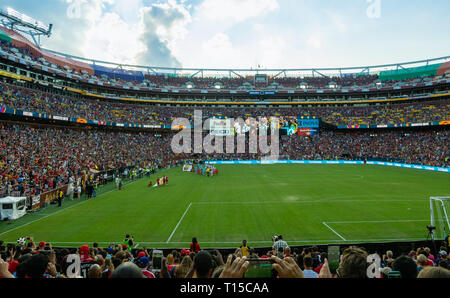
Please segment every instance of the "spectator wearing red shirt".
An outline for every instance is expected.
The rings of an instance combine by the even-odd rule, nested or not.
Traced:
[[[84,245],[80,247],[79,252],[80,250],[80,254],[81,262],[84,263],[95,261],[89,256],[90,250],[90,249],[88,245]]]
[[[155,275],[150,271],[148,269],[150,262],[149,258],[144,256],[145,257],[141,257],[137,260],[136,264],[141,270],[143,275],[147,278],[155,278]]]
[[[197,241],[196,237],[192,238],[192,243],[190,245],[190,251],[196,253],[198,253],[200,250],[200,246],[198,242]]]
[[[42,241],[40,243],[39,241],[38,251],[44,250],[45,248],[46,242]]]

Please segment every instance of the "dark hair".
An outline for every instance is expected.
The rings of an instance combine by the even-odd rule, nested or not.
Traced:
[[[197,242],[197,241],[196,237],[193,237],[192,239],[192,243],[196,244]]]
[[[342,261],[339,266],[339,277],[344,278],[356,278],[358,279],[367,278],[367,269],[368,265],[367,260],[367,252],[359,248],[349,248],[343,251]]]
[[[304,256],[302,254],[298,254],[300,255],[297,255],[297,263],[299,267],[303,270],[304,270],[304,261],[303,263]]]
[[[113,257],[111,261],[113,264],[115,269],[116,268],[118,267],[122,264],[122,260],[120,258],[114,257]]]
[[[326,259],[328,258],[328,253],[324,252],[323,252],[321,253],[320,254],[320,261],[323,263],[325,260]]]
[[[194,261],[194,267],[197,273],[197,277],[200,278],[208,278],[210,277],[211,269],[213,269],[213,260],[210,253],[206,251],[202,250],[204,251],[201,251],[195,256]]]
[[[424,249],[423,248],[419,251],[418,255],[422,254],[426,256],[428,258],[429,257],[429,253]]]
[[[135,264],[127,262],[120,265],[114,271],[111,276],[111,278],[144,278],[144,276],[140,268]]]
[[[448,263],[444,260],[440,260],[439,264],[438,265],[438,266],[443,268],[448,269]]]
[[[31,278],[43,278],[43,274],[44,274],[47,268],[49,261],[48,256],[44,254],[40,253],[34,255],[22,264],[26,265],[25,266],[24,271],[26,275],[27,276]]]
[[[397,257],[393,262],[393,270],[398,271],[401,273],[402,278],[416,278],[417,276],[417,267],[416,263],[411,257],[406,255],[404,255]]]
[[[25,263],[34,255],[30,253],[29,253],[21,256],[18,260],[19,263],[17,267],[16,268],[16,277],[19,278],[25,278],[26,276],[26,265]]]

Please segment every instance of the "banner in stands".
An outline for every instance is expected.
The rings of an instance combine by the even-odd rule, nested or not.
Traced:
[[[137,124],[133,124],[125,123],[125,124],[113,122],[105,121],[90,120],[81,118],[72,118],[52,115],[48,114],[40,113],[30,112],[9,108],[2,107],[0,110],[0,114],[6,114],[30,117],[44,119],[64,121],[73,122],[80,124],[95,125],[109,126],[118,127],[143,128],[150,128],[154,129],[165,128],[171,128],[163,125],[153,125]]]
[[[302,128],[298,128],[298,134],[301,135],[307,136],[311,136],[315,135],[319,133],[319,129],[317,128],[308,128],[300,127]]]
[[[357,161],[335,160],[330,161],[320,160],[249,160],[245,161],[207,161],[206,164],[227,165],[235,165],[244,164],[248,165],[269,164],[353,164],[362,165],[366,163],[363,161]],[[413,169],[434,171],[450,173],[450,168],[441,167],[437,167],[417,165],[399,163],[372,161],[367,161],[366,164],[369,165],[378,165],[398,167],[408,168]]]
[[[192,165],[189,165],[187,164],[183,166],[183,172],[191,172],[192,170]]]
[[[413,123],[394,124],[376,125],[340,125],[336,127],[339,129],[371,129],[376,128],[374,129],[383,128],[392,128],[413,127],[418,127],[435,126],[439,126],[450,125],[450,121],[435,121],[435,122]]]
[[[319,128],[319,120],[317,119],[303,119],[299,118],[298,121],[298,126],[301,128]]]
[[[40,195],[35,195],[37,196],[32,196],[31,199],[31,209],[32,211],[36,210],[40,208],[40,204],[41,200],[40,199]]]

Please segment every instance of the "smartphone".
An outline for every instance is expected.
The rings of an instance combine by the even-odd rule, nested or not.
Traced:
[[[252,258],[247,260],[249,263],[249,265],[245,273],[244,277],[247,278],[271,278],[273,277],[273,273],[272,264],[275,262],[271,259],[257,258]]]
[[[336,274],[336,272],[339,266],[340,260],[340,246],[333,245],[329,245],[331,246],[328,246],[328,262],[331,274]]]
[[[153,250],[152,257],[152,271],[155,272],[160,272],[161,270],[163,255],[163,251],[159,250]]]

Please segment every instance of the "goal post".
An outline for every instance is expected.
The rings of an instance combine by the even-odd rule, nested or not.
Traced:
[[[431,226],[434,226],[435,228],[433,235],[433,239],[439,240],[443,240],[450,232],[450,221],[449,217],[450,213],[450,197],[430,197]]]

